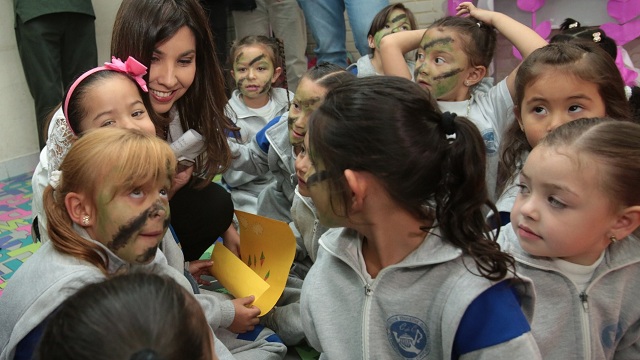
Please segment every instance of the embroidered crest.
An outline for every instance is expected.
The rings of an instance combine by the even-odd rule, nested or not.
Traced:
[[[430,353],[430,338],[428,329],[423,321],[415,317],[404,315],[396,315],[387,319],[387,334],[389,342],[396,352],[405,359],[423,359]]]
[[[482,137],[484,141],[486,149],[486,152],[487,156],[494,156],[498,153],[498,149],[496,143],[496,138],[495,133],[493,129],[488,129],[482,132]]]

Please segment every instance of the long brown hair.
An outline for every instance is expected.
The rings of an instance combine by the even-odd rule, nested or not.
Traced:
[[[183,130],[194,129],[205,137],[206,153],[197,159],[195,171],[204,178],[200,185],[204,186],[210,182],[215,175],[225,171],[232,160],[232,155],[227,142],[226,134],[240,130],[224,115],[224,108],[228,100],[225,91],[223,73],[217,57],[213,39],[204,10],[197,0],[124,0],[117,13],[112,35],[111,54],[122,59],[132,56],[147,66],[151,67],[151,59],[155,48],[175,35],[179,29],[186,26],[193,32],[196,42],[196,75],[193,83],[184,95],[175,103]],[[154,117],[160,135],[164,135],[163,129],[167,126],[170,119],[157,114]]]

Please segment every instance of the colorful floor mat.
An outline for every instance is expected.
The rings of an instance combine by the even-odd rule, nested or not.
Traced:
[[[31,179],[31,174],[26,174],[0,181],[0,296],[6,284],[6,281],[10,279],[12,275],[27,258],[38,248],[40,244],[34,244],[31,236],[31,200],[32,196]]]

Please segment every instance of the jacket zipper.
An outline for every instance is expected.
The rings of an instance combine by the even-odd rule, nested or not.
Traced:
[[[368,333],[369,323],[368,318],[373,291],[371,284],[365,282],[364,289],[365,298],[364,302],[363,311],[363,321],[362,325],[363,327],[362,332],[363,340],[362,338],[363,350],[363,359],[369,359],[368,347]]]
[[[583,354],[585,359],[591,358],[590,353],[590,349],[591,337],[589,323],[590,325],[589,316],[589,311],[588,296],[585,289],[585,291],[580,292],[579,297],[583,308],[581,326],[582,324],[582,332],[584,341],[583,342]]]

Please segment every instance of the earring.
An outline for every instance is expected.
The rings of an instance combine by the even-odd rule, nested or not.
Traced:
[[[464,82],[464,85],[468,87],[469,85],[469,83],[466,79]]]
[[[611,235],[609,238],[609,239],[613,245],[614,244],[618,241],[618,240],[615,235]]]
[[[88,215],[84,215],[81,220],[83,225],[86,226],[90,225],[89,224],[90,217]]]

